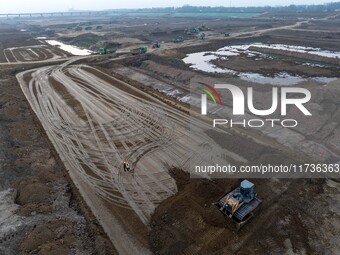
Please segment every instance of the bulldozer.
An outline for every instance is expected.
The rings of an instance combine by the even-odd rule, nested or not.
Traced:
[[[233,220],[236,224],[238,229],[240,228],[253,217],[253,211],[263,202],[257,196],[255,189],[255,185],[247,180],[243,180],[240,185],[240,187],[238,187],[232,191],[222,196],[215,204],[224,215]]]

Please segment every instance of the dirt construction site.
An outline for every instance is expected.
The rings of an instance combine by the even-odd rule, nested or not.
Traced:
[[[338,254],[340,247],[340,182],[337,174],[323,178],[273,176],[267,177],[249,176],[262,203],[248,222],[240,229],[216,207],[216,203],[224,194],[240,186],[243,176],[211,176],[207,173],[194,174],[192,166],[215,162],[234,166],[267,164],[281,165],[313,163],[340,164],[340,12],[329,13],[259,14],[248,17],[213,18],[209,17],[126,16],[70,17],[25,17],[0,20],[0,254],[185,254]],[[208,101],[209,115],[201,115],[201,84],[233,84],[245,93],[250,86],[255,91],[253,101],[257,109],[268,109],[272,101],[272,88],[295,87],[307,88],[313,96],[306,106],[313,116],[305,116],[295,107],[287,107],[287,118],[298,120],[298,125],[286,129],[280,121],[257,128],[224,125],[217,129],[211,129],[212,119],[233,119],[240,122],[242,117],[233,117],[233,94],[220,90],[224,106]],[[248,124],[254,118],[253,113],[247,109],[242,119]],[[280,112],[273,112],[269,118],[281,120]],[[122,163],[127,161],[130,169],[126,172]],[[265,122],[265,117],[255,116]]]

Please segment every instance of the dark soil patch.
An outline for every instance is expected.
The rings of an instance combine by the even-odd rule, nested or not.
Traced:
[[[188,179],[187,174],[178,169],[171,169],[170,173],[175,178],[178,185],[179,193],[163,201],[153,214],[151,221],[150,246],[154,254],[260,254],[283,254],[290,249],[296,252],[303,250],[308,254],[314,254],[309,242],[309,237],[314,235],[313,225],[306,225],[306,222],[314,222],[314,224],[323,224],[314,216],[306,216],[305,213],[310,205],[302,201],[322,193],[323,180],[250,180],[255,183],[257,194],[264,201],[255,213],[255,217],[238,231],[232,221],[224,216],[212,203],[217,201],[222,195],[238,186],[241,180],[237,179],[218,179],[214,180],[200,179]],[[304,192],[303,199],[296,191],[298,187],[308,187]]]

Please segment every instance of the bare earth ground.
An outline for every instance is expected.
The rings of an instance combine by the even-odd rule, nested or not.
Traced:
[[[1,236],[1,247],[9,249],[3,254],[68,254],[71,248],[76,254],[115,254],[116,252],[89,210],[79,196],[77,191],[70,182],[62,166],[56,157],[41,129],[40,125],[33,116],[24,96],[13,75],[14,69],[1,69],[0,120],[4,127],[3,134],[6,134],[5,141],[9,144],[9,148],[6,152],[5,166],[2,170],[2,177],[8,182],[1,188],[8,188],[12,182],[11,186],[17,189],[17,195],[15,201],[19,206],[16,213],[23,217],[22,224],[18,232],[7,233],[7,236]]]
[[[339,212],[337,214],[339,185],[338,180],[287,180],[283,179],[263,180],[254,180],[259,195],[264,201],[255,218],[239,232],[221,215],[211,203],[216,202],[220,196],[238,185],[240,180],[218,180],[210,181],[206,180],[190,179],[180,172],[175,179],[180,182],[179,191],[176,195],[165,200],[156,210],[150,222],[152,229],[150,237],[150,244],[152,251],[156,254],[284,254],[336,254],[337,248]],[[160,61],[156,58],[151,57],[138,68],[133,68],[130,73],[125,67],[113,68],[112,73],[117,72],[131,79],[142,82],[149,86],[163,90],[176,84],[190,83],[190,79],[199,81],[203,80],[209,82],[224,81],[224,78],[200,77],[185,69],[180,70],[168,65],[169,61]],[[258,145],[253,145],[245,139],[238,139],[227,141],[228,149],[238,153],[247,158],[253,163],[270,161],[274,163],[288,162],[288,158],[276,158],[271,155],[267,158]],[[338,91],[337,82],[322,92],[320,87],[312,87],[315,102],[324,102],[327,96],[327,109],[334,109],[334,112],[327,112],[327,118],[334,120],[337,115],[337,96],[333,97],[329,93],[336,95]],[[301,129],[308,133],[337,151],[336,147],[332,146],[337,138],[326,135],[321,138],[321,133],[317,132],[322,124],[318,122],[311,123],[307,122]],[[268,88],[260,86],[264,93]],[[265,103],[262,97],[256,101]],[[315,113],[315,115],[325,116],[324,113]],[[182,87],[178,87],[185,93],[186,89]],[[333,104],[334,108],[329,106]]]
[[[150,237],[150,245],[155,254],[336,254],[339,247],[336,240],[338,239],[339,216],[333,203],[338,203],[339,191],[339,182],[335,180],[287,180],[283,179],[259,180],[254,180],[259,196],[264,202],[257,211],[257,215],[244,227],[240,231],[236,231],[236,227],[218,211],[213,203],[217,201],[223,193],[231,190],[239,185],[240,180],[217,179],[212,181],[186,178],[181,170],[173,169],[176,174],[175,178],[179,183],[179,193],[163,202],[156,210],[151,221],[152,230]]]
[[[339,214],[337,214],[339,185],[337,180],[253,180],[258,188],[258,194],[265,201],[252,222],[236,233],[234,228],[230,226],[225,229],[226,222],[211,204],[217,200],[223,193],[230,190],[238,185],[239,180],[217,180],[213,181],[190,179],[179,187],[179,191],[176,195],[165,200],[156,210],[151,220],[152,229],[150,243],[151,249],[157,254],[283,254],[337,254],[338,227]],[[211,84],[216,83],[233,82],[241,86],[249,86],[248,82],[242,82],[222,75],[198,74],[179,63],[175,59],[183,57],[186,53],[218,49],[222,44],[218,42],[209,45],[189,47],[178,50],[157,52],[143,60],[137,60],[125,63],[124,66],[112,65],[111,74],[119,74],[158,90],[179,89],[179,96],[186,94],[190,84],[197,81],[204,81]],[[313,115],[318,116],[313,123],[300,118],[302,125],[297,129],[303,134],[325,144],[334,151],[338,153],[338,128],[329,129],[328,125],[333,121],[338,125],[338,82],[334,82],[323,88],[316,84],[304,84],[314,95],[312,101],[323,108],[313,108]],[[337,70],[327,69],[318,70],[302,67],[292,61],[272,62],[251,65],[251,61],[240,58],[230,62],[226,62],[229,66],[237,69],[238,65],[244,71],[256,71],[260,70],[264,73],[279,71],[285,66],[287,71],[304,75],[322,74],[338,76]],[[252,42],[291,43],[297,45],[305,45],[332,50],[339,50],[335,43],[327,39],[316,42],[308,39],[302,42],[300,36],[298,41],[290,37],[284,39],[280,31],[280,38],[265,35],[261,38],[244,39],[239,41],[231,40],[221,43],[225,45]],[[239,147],[245,157],[249,158],[251,153],[245,149],[249,148],[253,151],[256,146],[251,147],[244,141],[230,142],[231,147]],[[261,97],[256,100],[257,104],[268,105],[267,97],[263,97],[263,93],[270,89],[265,86],[254,85],[263,92]],[[102,63],[107,68],[111,66],[107,63]],[[315,159],[319,161],[319,154],[315,155]],[[276,162],[288,162],[281,159]],[[181,173],[179,178],[185,178]],[[284,32],[289,35],[289,30]]]
[[[177,184],[178,193],[164,200],[155,202],[155,210],[144,226],[137,213],[129,209],[119,208],[108,202],[100,202],[119,222],[126,232],[134,236],[142,246],[156,254],[336,254],[339,249],[339,179],[304,179],[298,180],[276,179],[254,180],[259,197],[264,201],[253,219],[239,231],[211,205],[225,192],[237,186],[240,180],[226,179],[218,180],[190,179],[188,174],[179,169],[165,166]],[[85,206],[63,167],[39,125],[29,112],[29,107],[14,78],[15,74],[23,70],[19,67],[15,69],[2,69],[1,82],[3,89],[0,106],[9,147],[6,166],[10,166],[6,188],[15,180],[20,179],[11,185],[18,189],[16,203],[20,205],[16,213],[26,217],[28,222],[10,244],[7,237],[6,245],[11,245],[24,254],[62,254],[73,249],[83,254],[89,253],[116,254],[109,240],[98,225],[98,215],[95,219]],[[333,28],[338,28],[338,20],[313,21],[295,26],[298,16],[285,14],[284,18],[272,21],[256,19],[221,21],[204,20],[205,24],[212,28],[207,41],[202,42],[190,35],[183,44],[176,45],[170,42],[184,28],[203,25],[201,20],[183,20],[167,23],[163,19],[157,24],[155,19],[124,20],[105,24],[99,35],[105,37],[90,45],[92,49],[108,45],[119,46],[123,50],[140,45],[150,44],[153,39],[165,40],[164,47],[144,56],[130,57],[117,61],[111,56],[79,61],[92,66],[164,101],[185,113],[188,106],[177,102],[170,96],[166,96],[160,91],[178,89],[184,96],[188,93],[190,84],[197,81],[216,82],[233,82],[242,87],[253,85],[229,76],[194,72],[180,61],[187,53],[217,49],[230,44],[253,42],[287,43],[340,51],[337,33],[321,32],[325,24]],[[338,109],[339,83],[335,82],[324,88],[316,84],[302,84],[312,89],[314,121],[302,120],[302,126],[293,132],[327,147],[330,152],[339,153],[339,116]],[[284,162],[301,160],[314,155],[314,160],[319,160],[320,154],[305,154],[304,148],[283,146],[274,139],[255,132],[244,130],[242,135],[236,132],[229,138],[226,149],[252,162]],[[274,73],[281,68],[291,72],[308,75],[313,74],[313,70],[298,66],[292,61],[271,62],[258,66],[250,61],[249,70],[244,70],[244,59],[235,59],[234,68],[246,71],[262,70]],[[72,42],[80,43],[97,37],[83,33],[75,34],[63,24],[51,26],[55,31],[54,37],[78,36]],[[67,105],[85,119],[80,106],[65,93]],[[84,82],[77,76],[76,67],[70,75],[87,92],[89,79]],[[1,47],[8,48],[13,37],[22,38],[17,33],[2,38]],[[331,69],[314,70],[325,75],[334,75],[338,71]],[[30,36],[25,35],[26,42],[15,46],[36,45]],[[63,85],[72,89],[69,82],[54,83],[60,92]],[[256,99],[262,107],[268,105],[267,97]],[[99,219],[100,224],[115,230],[105,219]],[[104,75],[96,73],[103,80],[120,87]],[[117,109],[111,106],[99,113],[98,122],[104,112]],[[270,92],[267,86],[259,86],[264,95]],[[35,35],[46,36],[47,30],[41,29]],[[126,187],[130,188],[129,177],[123,176]],[[230,39],[224,37],[224,32],[235,33]],[[210,133],[210,138],[217,141],[222,140]],[[283,30],[271,30],[278,26],[285,26]],[[12,27],[5,27],[3,32],[12,31]],[[314,16],[324,18],[324,13]],[[93,21],[93,27],[101,22]],[[229,67],[230,63],[218,63]],[[1,61],[5,61],[1,51]],[[139,198],[132,193],[133,199]],[[314,33],[307,30],[319,30]],[[131,143],[123,146],[132,147]]]

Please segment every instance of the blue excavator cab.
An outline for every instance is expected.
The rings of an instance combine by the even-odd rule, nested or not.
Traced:
[[[244,201],[247,203],[248,203],[255,198],[255,185],[249,181],[247,180],[243,180],[241,183],[240,188],[240,192],[243,197]]]

